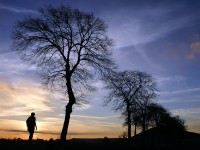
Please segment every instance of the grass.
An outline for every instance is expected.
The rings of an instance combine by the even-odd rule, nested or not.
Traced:
[[[149,150],[174,150],[181,149],[179,150],[195,149],[196,146],[200,147],[199,143],[198,145],[194,145],[190,143],[184,143],[172,145],[161,145],[163,144],[155,145],[144,144],[138,145],[133,143],[129,144],[126,139],[114,139],[104,138],[102,139],[74,139],[68,140],[64,143],[62,143],[58,140],[53,140],[53,139],[46,141],[48,140],[37,139],[39,140],[33,140],[31,144],[27,140],[17,139],[10,140],[6,139],[0,139],[0,149],[3,150],[144,150],[142,149]]]
[[[136,146],[132,144],[128,144],[125,142],[121,142],[117,141],[113,142],[110,141],[102,139],[102,141],[94,142],[83,141],[75,140],[69,140],[65,142],[67,143],[61,144],[59,140],[51,140],[47,141],[43,140],[34,140],[31,144],[26,140],[11,140],[1,139],[0,142],[0,149],[3,150],[3,149],[8,150],[50,150],[61,150],[65,149],[70,150],[68,149],[75,150],[109,150],[113,149],[118,150],[124,149],[128,150],[131,149],[136,148]]]

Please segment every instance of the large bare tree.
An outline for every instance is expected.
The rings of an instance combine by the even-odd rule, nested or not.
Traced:
[[[32,65],[36,66],[44,84],[48,88],[58,91],[66,95],[68,102],[66,106],[65,117],[63,127],[61,134],[61,140],[65,141],[66,139],[72,106],[76,103],[81,103],[85,101],[81,97],[86,91],[93,89],[90,82],[96,77],[99,77],[105,73],[113,69],[115,66],[111,58],[112,40],[106,35],[106,25],[102,20],[90,13],[86,13],[79,10],[63,6],[56,8],[49,6],[40,9],[37,17],[28,17],[20,21],[17,21],[13,34],[13,48],[16,50],[23,60],[28,62]]]

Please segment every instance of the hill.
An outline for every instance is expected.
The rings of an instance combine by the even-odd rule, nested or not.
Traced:
[[[135,144],[140,145],[140,146],[145,145],[145,147],[169,147],[173,148],[177,147],[179,148],[186,149],[200,147],[200,134],[192,132],[184,131],[170,131],[163,127],[152,128],[148,130],[144,133],[140,133],[135,136],[132,137]]]

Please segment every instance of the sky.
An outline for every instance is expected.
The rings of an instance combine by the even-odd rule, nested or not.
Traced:
[[[30,66],[23,62],[11,47],[12,42],[11,35],[17,20],[21,20],[27,16],[38,17],[38,9],[47,5],[51,5],[57,7],[62,4],[82,11],[91,13],[105,21],[108,27],[108,36],[114,40],[113,53],[113,57],[120,71],[129,70],[135,70],[147,72],[158,81],[158,95],[156,102],[162,105],[174,115],[178,115],[185,120],[188,127],[188,131],[200,133],[200,39],[200,1],[196,0],[94,0],[0,0],[0,138],[20,138],[27,139],[28,135],[26,128],[25,120],[29,117],[31,112],[35,112],[37,120],[38,130],[34,135],[35,139],[42,139],[59,138],[64,118],[65,106],[67,102],[57,93],[48,91],[41,85],[41,81],[36,72],[36,68]],[[103,107],[103,100],[106,92],[101,89],[103,83],[99,81],[94,83],[98,89],[95,93],[88,95],[90,103],[82,107],[74,106],[70,121],[68,138],[94,138],[113,137],[117,138],[126,128],[122,126],[123,120],[118,112],[113,111],[111,107]]]

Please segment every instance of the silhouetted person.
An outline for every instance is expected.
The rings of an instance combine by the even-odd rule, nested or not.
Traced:
[[[32,112],[30,117],[28,117],[28,119],[26,121],[27,127],[29,134],[29,142],[31,142],[33,137],[34,132],[35,128],[37,131],[37,128],[35,114],[36,113]]]

